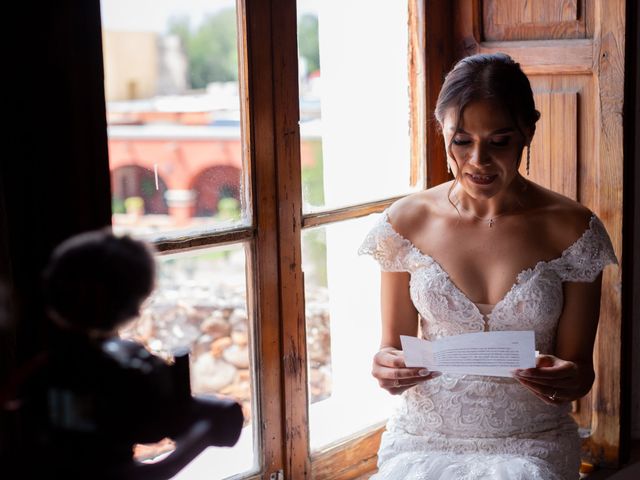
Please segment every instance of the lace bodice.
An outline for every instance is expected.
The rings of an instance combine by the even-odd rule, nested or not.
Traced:
[[[541,352],[552,352],[557,322],[563,306],[562,282],[571,281],[592,282],[607,264],[617,262],[608,236],[600,220],[594,214],[586,231],[557,258],[550,261],[540,261],[533,267],[522,271],[511,288],[486,317],[488,330],[533,330],[536,334],[536,348]],[[421,325],[424,338],[429,340],[446,336],[485,330],[485,319],[478,307],[459,290],[436,260],[422,252],[409,241],[396,232],[388,221],[388,215],[385,210],[380,220],[367,236],[359,250],[359,254],[370,254],[379,262],[383,271],[405,271],[411,273],[410,290],[411,297],[422,319]]]
[[[544,403],[514,379],[507,378],[446,374],[405,391],[399,408],[389,421],[379,453],[380,479],[466,479],[493,478],[542,480],[578,478],[579,448],[576,426],[568,414],[570,404],[558,406]],[[607,264],[617,263],[609,238],[600,220],[593,214],[585,232],[555,260],[538,262],[535,266],[521,272],[510,290],[486,315],[458,289],[435,259],[425,254],[394,230],[385,211],[360,247],[359,254],[371,254],[385,271],[405,271],[410,273],[410,296],[420,316],[422,337],[429,340],[445,336],[488,330],[534,330],[536,337],[536,348],[542,353],[553,353],[557,325],[563,306],[563,282],[592,282]],[[472,468],[469,463],[480,457],[484,460],[482,468]],[[522,464],[522,455],[533,457]]]

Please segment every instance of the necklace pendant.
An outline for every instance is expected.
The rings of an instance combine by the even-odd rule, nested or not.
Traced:
[[[494,221],[492,217],[490,220],[489,218],[488,224],[489,222],[489,227],[492,228],[493,226]]]

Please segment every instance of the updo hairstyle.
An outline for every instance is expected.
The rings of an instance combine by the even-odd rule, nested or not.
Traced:
[[[440,91],[435,110],[435,117],[440,127],[444,126],[444,118],[450,112],[454,113],[454,123],[458,129],[464,109],[469,103],[479,100],[490,100],[496,102],[509,112],[519,132],[525,136],[521,126],[529,127],[533,132],[540,113],[536,110],[530,82],[518,64],[508,55],[501,53],[493,54],[477,54],[461,59],[447,75]],[[447,147],[448,154],[455,160],[455,156],[451,153],[451,141]]]

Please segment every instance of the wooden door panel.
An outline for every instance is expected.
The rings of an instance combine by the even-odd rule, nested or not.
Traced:
[[[592,8],[592,3],[582,0],[486,0],[482,4],[482,21],[484,40],[510,40],[573,39],[589,37],[586,19]]]
[[[578,130],[578,93],[574,91],[565,92],[559,91],[534,93],[536,108],[542,113],[537,126],[537,130],[531,145],[531,165],[529,178],[535,182],[575,200],[578,198],[577,180]],[[526,158],[521,164],[521,173],[526,176]]]

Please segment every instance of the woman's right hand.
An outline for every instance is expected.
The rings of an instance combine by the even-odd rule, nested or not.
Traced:
[[[441,376],[441,372],[431,371],[425,368],[420,367],[416,368],[408,368],[405,364],[403,351],[390,347],[383,347],[375,354],[373,359],[372,374],[378,381],[380,386],[392,394],[397,395],[414,386],[419,383]]]

